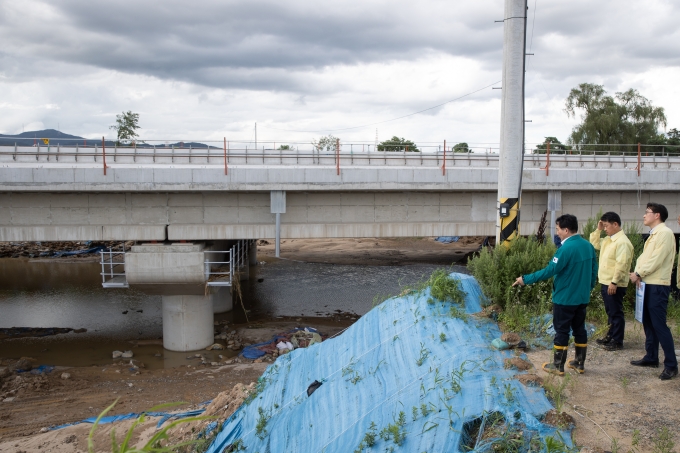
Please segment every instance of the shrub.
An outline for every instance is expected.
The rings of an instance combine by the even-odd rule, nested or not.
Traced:
[[[468,268],[477,280],[483,292],[490,302],[500,305],[504,309],[510,305],[522,305],[533,309],[550,298],[552,281],[545,281],[522,287],[511,287],[518,276],[531,273],[541,269],[547,265],[555,252],[555,246],[551,243],[541,244],[532,238],[520,237],[510,243],[508,248],[501,246],[491,249],[484,248],[479,255],[472,258],[468,261]]]

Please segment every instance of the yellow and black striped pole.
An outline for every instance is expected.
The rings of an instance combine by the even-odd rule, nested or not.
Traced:
[[[510,242],[520,235],[519,229],[520,199],[518,198],[500,198],[499,219],[499,231],[498,244],[509,246]]]

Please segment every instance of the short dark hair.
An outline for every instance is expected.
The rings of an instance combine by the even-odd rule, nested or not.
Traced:
[[[600,220],[604,222],[611,223],[616,223],[620,226],[622,225],[620,217],[617,213],[613,212],[606,212],[601,216]]]
[[[667,208],[663,205],[656,203],[650,202],[648,203],[647,204],[647,209],[650,209],[653,213],[657,213],[660,214],[660,218],[662,222],[665,222],[668,217],[668,212]]]
[[[578,221],[575,215],[568,214],[564,214],[557,218],[555,223],[562,229],[568,229],[572,233],[578,232]]]

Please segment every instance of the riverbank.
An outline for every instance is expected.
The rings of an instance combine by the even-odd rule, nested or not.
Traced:
[[[111,413],[141,412],[164,402],[185,401],[190,404],[180,407],[182,411],[198,407],[205,401],[222,398],[238,384],[248,386],[254,383],[271,362],[235,359],[218,351],[199,351],[203,354],[216,354],[219,362],[206,361],[192,353],[183,354],[182,362],[174,367],[153,369],[136,366],[120,359],[111,359],[98,365],[58,368],[44,375],[14,374],[2,378],[0,406],[0,452],[87,452],[87,435],[90,425],[82,425],[41,433],[43,428],[77,421],[95,416],[120,396],[120,401]],[[629,451],[635,428],[641,431],[640,452],[652,452],[659,428],[669,427],[675,435],[676,444],[680,442],[680,416],[676,402],[680,396],[680,380],[659,381],[660,369],[638,368],[629,365],[629,360],[641,358],[644,353],[644,336],[638,323],[629,320],[624,351],[606,352],[591,343],[584,376],[569,372],[567,378],[551,378],[540,370],[542,363],[550,360],[551,350],[536,350],[526,353],[535,368],[528,373],[535,374],[562,396],[555,402],[575,420],[574,438],[577,444],[589,446],[591,451],[611,450],[611,438],[617,439],[622,451]],[[286,241],[280,245],[283,259],[340,264],[391,263],[395,249],[410,259],[455,253],[463,244],[431,244],[431,237],[404,241],[402,249],[397,248],[399,240],[344,240],[340,246],[334,241]],[[354,321],[351,316],[337,315],[333,317],[278,319],[272,317],[258,319],[257,323],[234,323],[229,326],[244,344],[268,340],[273,334],[304,326],[314,327],[329,335],[337,334]],[[97,439],[102,451],[111,451],[107,436],[113,426],[121,436],[130,421],[102,427]],[[259,260],[274,261],[272,243],[258,246]],[[132,351],[159,346],[141,344],[137,347],[130,346]],[[1,367],[20,357],[4,357]],[[154,421],[144,432],[148,435],[154,432]],[[62,379],[63,372],[70,375],[68,379]],[[677,342],[678,330],[673,326]],[[472,249],[479,245],[469,244]]]

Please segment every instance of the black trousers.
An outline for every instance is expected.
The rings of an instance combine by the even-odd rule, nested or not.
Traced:
[[[667,309],[670,290],[670,286],[646,284],[645,289],[643,311],[643,325],[646,338],[645,345],[646,354],[644,359],[648,361],[658,362],[659,358],[658,353],[660,344],[665,356],[664,365],[667,368],[677,368],[678,364],[675,352],[673,338],[670,330],[667,325]]]
[[[625,327],[625,322],[623,301],[626,291],[626,287],[617,287],[617,291],[614,295],[610,295],[607,293],[608,285],[601,284],[601,292],[603,299],[606,312],[608,317],[609,335],[613,341],[619,344],[623,343]]]
[[[553,304],[553,325],[555,330],[554,345],[559,346],[568,346],[570,334],[572,330],[576,344],[587,344],[587,333],[585,327],[586,309],[588,304],[574,305],[567,305]]]

